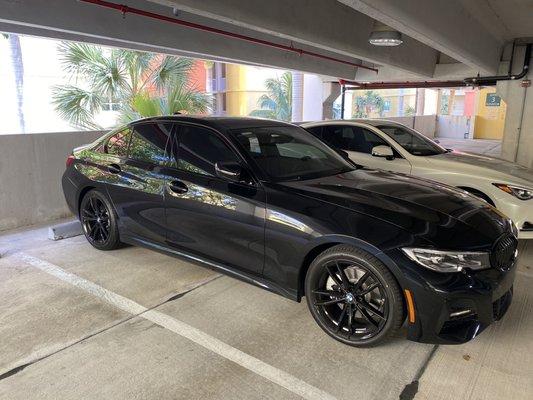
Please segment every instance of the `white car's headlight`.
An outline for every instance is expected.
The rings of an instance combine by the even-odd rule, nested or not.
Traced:
[[[427,268],[439,272],[459,272],[466,268],[474,270],[480,270],[490,268],[490,256],[488,252],[459,252],[445,251],[423,248],[402,248],[402,250],[410,259]]]
[[[533,190],[521,187],[510,185],[499,183],[493,183],[493,185],[497,187],[501,190],[506,192],[512,195],[521,200],[529,200],[533,198]]]

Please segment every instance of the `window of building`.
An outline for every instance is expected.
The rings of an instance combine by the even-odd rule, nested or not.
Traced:
[[[227,97],[225,92],[223,92],[221,98],[221,110],[222,112],[226,112],[227,108]]]

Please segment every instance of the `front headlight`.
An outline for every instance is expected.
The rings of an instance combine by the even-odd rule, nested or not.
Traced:
[[[521,200],[529,200],[533,198],[533,190],[521,187],[510,185],[499,183],[493,183],[493,185],[497,187],[501,190],[506,192],[512,195]]]
[[[461,252],[445,251],[423,248],[402,248],[402,250],[410,259],[427,268],[439,272],[459,272],[466,268],[474,270],[480,270],[490,268],[490,257],[488,252]]]

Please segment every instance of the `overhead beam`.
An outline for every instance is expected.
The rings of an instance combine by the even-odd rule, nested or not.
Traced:
[[[403,45],[396,48],[387,48],[372,46],[367,42],[373,27],[374,19],[341,4],[336,0],[309,1],[305,0],[246,0],[151,0],[182,11],[247,29],[305,44],[325,50],[364,60],[381,65],[389,65],[398,69],[426,77],[432,77],[438,53],[433,49],[407,36]]]
[[[210,33],[149,19],[141,16],[126,15],[124,19],[120,13],[100,8],[92,5],[70,0],[51,0],[44,2],[37,0],[26,0],[22,2],[7,0],[0,0],[0,30],[10,32],[50,37],[58,39],[73,40],[121,47],[223,61],[298,70],[323,75],[351,79],[355,78],[356,68],[332,61],[303,56],[298,54],[215,35]],[[169,8],[149,2],[138,0],[128,2],[129,6],[142,8],[155,13],[169,13]],[[343,58],[355,63],[361,60],[348,57]],[[325,51],[319,51],[328,56],[339,56]],[[267,39],[266,34],[255,35],[261,39]],[[304,44],[299,47],[317,51]],[[191,19],[199,18],[191,15]]]
[[[390,67],[381,67],[378,74],[363,70],[358,70],[356,74],[356,81],[367,82],[385,82],[414,81],[421,81],[420,77],[414,74],[410,74]],[[476,76],[479,71],[461,63],[451,63],[449,64],[436,64],[433,76],[430,80],[442,81],[451,80],[461,80],[467,78]]]
[[[426,0],[338,0],[339,2],[386,24],[403,33],[468,65],[482,74],[496,74],[504,43],[502,39],[497,37],[468,12],[466,8],[458,1]]]

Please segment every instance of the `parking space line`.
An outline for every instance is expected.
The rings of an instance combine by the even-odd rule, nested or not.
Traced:
[[[175,333],[227,359],[286,389],[303,398],[311,400],[335,400],[335,397],[309,384],[290,374],[260,360],[184,322],[157,311],[145,307],[127,298],[106,289],[92,282],[64,270],[58,266],[25,253],[18,253],[13,256],[30,265],[59,279],[77,287],[128,313],[136,315]]]

